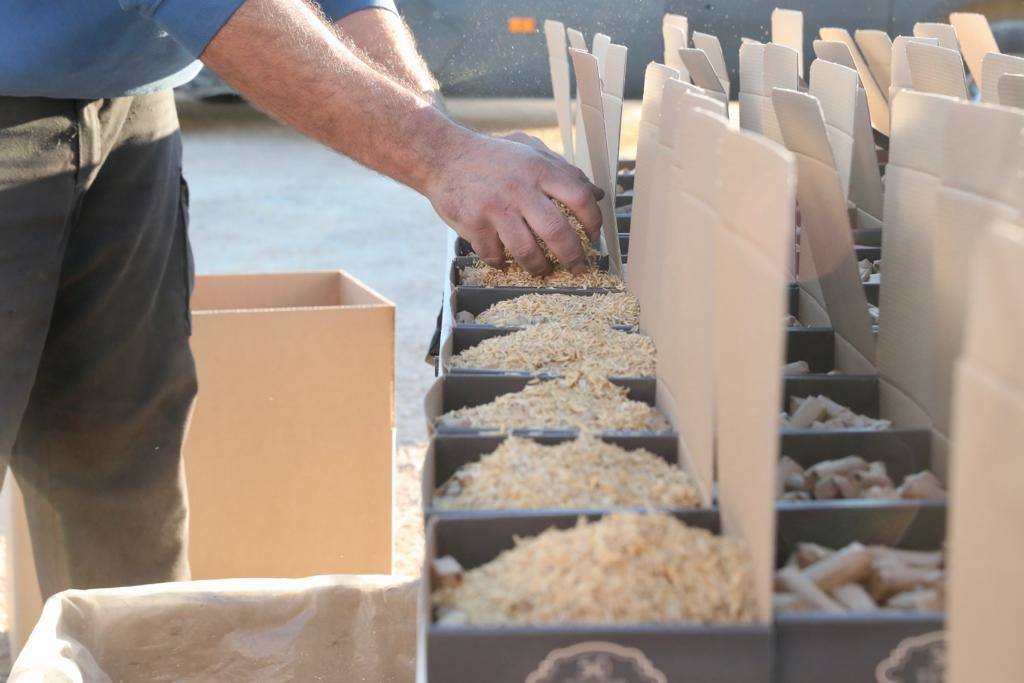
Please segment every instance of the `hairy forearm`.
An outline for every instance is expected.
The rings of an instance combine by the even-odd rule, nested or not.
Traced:
[[[203,61],[251,102],[284,123],[346,155],[426,194],[434,166],[449,156],[458,156],[460,145],[470,133],[458,127],[437,111],[421,93],[408,89],[364,62],[336,36],[334,32],[303,0],[246,0],[210,43],[202,55]]]
[[[340,36],[368,62],[401,83],[440,105],[441,99],[439,86],[417,49],[414,38],[402,18],[387,9],[371,8],[352,13],[335,22],[335,27]]]

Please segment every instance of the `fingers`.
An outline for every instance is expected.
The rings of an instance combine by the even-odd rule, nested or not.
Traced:
[[[480,231],[471,241],[474,252],[478,258],[488,265],[497,268],[503,268],[505,264],[504,246],[496,231],[488,229]]]
[[[544,255],[536,241],[533,233],[519,214],[505,213],[493,221],[499,237],[513,257],[521,266],[533,275],[538,276],[549,274],[552,265]]]
[[[540,236],[566,269],[574,273],[586,272],[585,254],[580,239],[563,214],[547,197],[538,194],[530,203],[523,207],[525,219],[535,233]]]
[[[595,243],[599,240],[602,221],[601,211],[597,202],[603,195],[600,190],[587,181],[582,181],[577,177],[555,171],[544,174],[540,181],[541,189],[551,197],[557,199],[567,206],[579,220],[584,227],[590,240]]]

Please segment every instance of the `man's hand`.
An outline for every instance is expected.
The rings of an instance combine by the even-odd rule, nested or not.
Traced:
[[[549,198],[558,199],[571,209],[595,240],[602,220],[592,186],[581,179],[577,170],[530,145],[482,136],[455,124],[423,97],[363,62],[302,0],[246,0],[200,55],[209,66],[246,98],[288,125],[370,167],[412,187],[429,198],[441,216],[472,244],[482,259],[497,266],[503,262],[502,243],[529,271],[541,274],[550,269],[529,228],[539,235],[567,268],[580,270],[583,256],[579,239]]]
[[[563,265],[572,272],[582,272],[587,268],[582,246],[575,232],[551,198],[560,200],[578,217],[592,242],[599,240],[602,217],[595,198],[601,191],[590,184],[575,167],[527,144],[472,134],[444,163],[427,193],[438,213],[472,245],[476,254],[489,265],[500,267],[504,264],[504,247],[529,272],[538,275],[550,272],[550,265],[534,238],[534,234],[542,238]]]

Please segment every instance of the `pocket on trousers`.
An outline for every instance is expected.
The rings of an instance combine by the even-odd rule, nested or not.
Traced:
[[[189,237],[189,189],[185,178],[181,175],[180,182],[179,209],[179,228],[181,232],[181,241],[183,254],[185,281],[185,304],[184,311],[187,331],[190,336],[192,329],[191,308],[190,304],[195,282],[195,271],[194,258]]]

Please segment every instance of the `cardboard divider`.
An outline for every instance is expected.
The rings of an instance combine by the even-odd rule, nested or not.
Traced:
[[[579,87],[577,82],[574,134],[574,162],[589,178],[594,179],[587,143]],[[581,32],[575,29],[567,28],[566,34],[570,48],[584,51],[588,49],[585,38]]]
[[[728,103],[728,82],[723,84],[704,50],[696,48],[680,48],[680,55],[695,85],[703,89],[710,96],[724,103]]]
[[[644,275],[646,271],[648,260],[647,242],[649,238],[650,215],[650,204],[654,197],[654,173],[651,169],[656,166],[654,158],[658,141],[658,130],[660,125],[662,102],[665,83],[679,75],[678,71],[663,65],[651,63],[646,68],[640,121],[638,125],[637,160],[637,179],[634,185],[633,214],[629,228],[631,244],[630,251],[630,268],[627,274],[627,287],[643,303],[646,299]]]
[[[554,101],[563,147],[563,155],[569,163],[574,163],[574,145],[573,141],[571,91],[565,28],[562,22],[549,19],[543,25],[547,48]]]
[[[809,248],[826,310],[836,334],[837,354],[837,369],[847,372],[870,372],[873,368],[875,345],[865,294],[855,259],[854,247],[839,175],[836,171],[820,106],[813,96],[795,91],[777,89],[772,93],[778,120],[788,148],[796,154],[799,179],[797,193],[802,219],[801,235]],[[817,293],[808,287],[808,292],[812,296]],[[801,287],[807,287],[801,280]]]
[[[906,50],[912,85],[915,91],[951,96],[966,100],[968,96],[963,63],[959,52],[947,48],[917,43],[907,43]]]
[[[609,271],[621,276],[623,272],[617,237],[618,233],[614,205],[614,170],[609,164],[608,138],[605,126],[605,105],[597,58],[591,54],[575,49],[569,49],[577,81],[577,90],[584,123],[584,130],[595,184],[605,192],[599,204],[602,215],[602,234],[605,247],[609,255]]]
[[[856,65],[849,47],[846,43],[834,40],[814,40],[812,44],[816,58],[822,60],[838,64],[851,69],[856,70]]]
[[[860,50],[869,70],[879,87],[880,92],[888,101],[891,85],[891,63],[893,42],[888,33],[884,31],[871,29],[856,30],[854,34],[855,43]]]
[[[890,102],[894,101],[896,94],[901,91],[914,89],[912,81],[909,62],[907,57],[906,46],[911,43],[917,43],[937,46],[939,41],[935,38],[899,36],[893,40],[891,64],[891,82],[889,94]]]
[[[889,104],[886,96],[872,74],[870,69],[855,42],[847,30],[843,28],[823,27],[819,32],[821,38],[826,41],[842,42],[847,46],[866,93],[872,126],[884,135],[889,135]]]
[[[689,79],[686,68],[679,55],[679,49],[687,47],[689,43],[688,17],[682,15],[666,13],[663,17],[662,29],[663,47],[663,64],[672,69],[685,80]]]
[[[798,72],[802,80],[806,75],[803,51],[804,47],[804,19],[802,11],[775,7],[771,14],[771,43],[783,45],[792,49],[798,54]]]
[[[828,137],[848,199],[856,207],[859,225],[873,222],[880,224],[883,214],[883,191],[880,171],[875,150],[875,144],[868,113],[866,96],[855,70],[824,60],[816,60],[811,66],[810,94],[818,98],[823,110],[828,131]]]
[[[949,622],[949,666],[946,680],[952,683],[1015,680],[1024,666],[1024,653],[1019,646],[1017,623],[1024,605],[1024,594],[1019,588],[1020,566],[1024,553],[1019,524],[1024,515],[1024,502],[1015,489],[1024,476],[1024,461],[1017,455],[1024,436],[1024,363],[1019,352],[1024,342],[1024,320],[1019,295],[1024,287],[1024,232],[1019,227],[998,221],[977,241],[970,265],[965,339],[956,369],[952,490],[948,598]]]
[[[708,59],[718,80],[719,88],[705,88],[713,91],[720,91],[726,95],[727,102],[730,91],[730,82],[728,70],[721,45],[717,36],[700,32],[694,31],[691,37],[694,48],[702,50]]]
[[[942,658],[935,648],[942,646],[944,615],[939,612],[903,612],[880,611],[869,613],[828,614],[819,612],[778,613],[775,622],[775,680],[797,683],[818,683],[824,680],[837,683],[861,683],[865,681],[906,681],[939,680],[935,675],[941,672]],[[835,549],[855,540],[865,544],[882,544],[912,550],[938,550],[945,535],[945,505],[912,503],[875,508],[869,505],[845,507],[841,509],[781,507],[778,513],[780,564],[798,542],[815,542]]]
[[[1024,147],[1021,140],[1024,127],[1024,111],[991,105],[959,102],[950,106],[943,146],[942,171],[938,190],[934,236],[934,284],[935,312],[933,334],[935,341],[935,358],[933,391],[937,397],[932,417],[936,429],[942,436],[948,436],[952,425],[951,404],[954,365],[960,354],[967,304],[963,281],[973,249],[985,226],[1000,220],[1019,224],[1021,220],[1021,198],[1024,193]]]
[[[934,38],[938,41],[938,45],[946,49],[952,50],[959,53],[960,47],[955,28],[951,24],[936,22],[917,22],[913,28],[913,35],[917,37]]]
[[[798,52],[785,46],[773,44],[745,43],[740,46],[739,61],[740,84],[739,91],[740,128],[762,134],[776,142],[782,141],[771,100],[771,95],[773,88],[799,89]]]
[[[621,132],[621,127],[627,55],[627,47],[612,43],[607,46],[604,64],[600,72],[609,163],[609,169],[612,176],[611,189],[614,194],[616,188]],[[617,200],[622,196],[615,196]]]
[[[758,135],[729,130],[721,144],[720,220],[716,226],[714,287],[715,295],[714,339],[715,417],[717,424],[718,493],[724,533],[745,539],[752,559],[759,621],[766,624],[772,620],[772,562],[775,552],[774,492],[779,443],[776,408],[783,393],[779,367],[784,354],[784,331],[779,322],[787,310],[785,295],[795,207],[796,163],[791,153]]]
[[[771,640],[767,624],[732,625],[683,623],[481,627],[471,626],[448,627],[427,623],[427,671],[430,680],[458,683],[523,683],[543,683],[550,680],[568,680],[582,663],[596,658],[609,663],[617,673],[637,681],[663,681],[698,680],[708,683],[763,683],[771,666]],[[550,527],[566,528],[577,523],[573,516],[534,516],[500,520],[462,518],[434,520],[427,529],[427,567],[433,557],[451,555],[468,569],[481,565],[514,545],[514,538],[534,536]],[[688,524],[715,532],[720,529],[716,512],[708,510],[683,511],[674,515]],[[427,597],[432,587],[429,574],[424,575],[424,593]],[[731,662],[727,670],[723,670],[722,661]]]
[[[1000,82],[1005,75],[1010,74],[1024,75],[1024,57],[994,53],[985,54],[982,59],[981,98],[982,102],[993,104],[1013,104],[1003,101],[999,89]]]
[[[697,474],[706,486],[712,485],[714,466],[714,333],[715,301],[714,260],[721,175],[720,155],[721,144],[729,130],[728,121],[723,116],[698,109],[701,100],[680,97],[674,131],[667,131],[667,121],[662,123],[662,132],[674,136],[674,150],[668,150],[664,172],[674,190],[668,194],[668,209],[665,213],[664,238],[657,253],[663,265],[651,289],[659,294],[655,307],[646,318],[641,310],[642,329],[648,329],[657,320],[655,343],[659,350],[659,372],[678,401],[679,412],[676,427],[680,434],[680,449],[694,462]],[[671,87],[681,83],[670,81],[666,90],[666,102]]]
[[[983,91],[984,83],[982,63],[984,56],[988,53],[996,53],[1000,51],[986,16],[978,13],[954,12],[949,15],[950,24],[954,29],[965,62],[979,89]]]
[[[1024,74],[1005,74],[1000,77],[998,85],[998,103],[1004,106],[1015,107],[1020,109],[1024,109]]]
[[[422,497],[425,518],[439,517],[482,516],[490,517],[535,515],[580,514],[577,508],[538,509],[496,509],[454,510],[435,508],[434,497],[438,488],[465,465],[477,462],[484,456],[494,452],[507,437],[506,436],[450,435],[438,435],[431,442],[424,461],[422,483]],[[629,435],[607,436],[601,440],[629,450],[643,449],[671,464],[678,463],[677,439],[671,435],[652,435]],[[568,436],[549,436],[533,438],[538,444],[551,445],[573,440]]]

